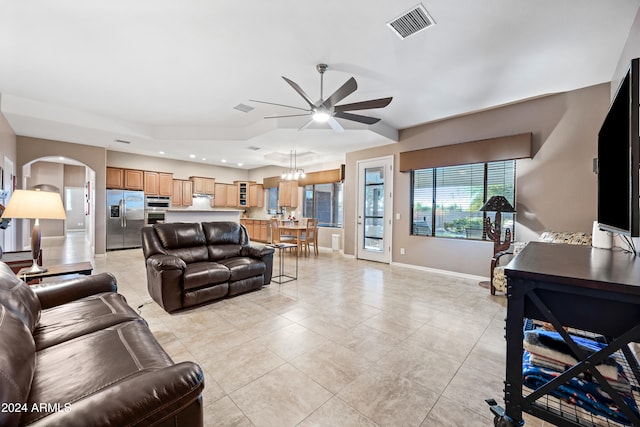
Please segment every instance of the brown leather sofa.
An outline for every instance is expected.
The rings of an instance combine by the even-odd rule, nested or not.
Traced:
[[[169,313],[174,311],[222,298],[258,289],[271,282],[274,248],[262,246],[252,246],[245,227],[235,222],[204,222],[202,223],[158,223],[142,228],[142,246],[146,264],[148,290],[152,298]]]
[[[174,426],[178,425],[203,426],[202,393],[204,386],[203,372],[197,364],[190,362],[174,364],[156,340],[146,324],[116,291],[116,280],[111,274],[103,273],[53,284],[30,287],[17,277],[6,264],[0,262],[0,403],[0,426],[8,427],[21,426]]]

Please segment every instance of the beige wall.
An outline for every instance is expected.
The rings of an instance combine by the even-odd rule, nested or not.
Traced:
[[[99,147],[21,136],[17,136],[17,155],[16,170],[19,178],[18,183],[22,182],[22,166],[44,157],[55,156],[63,156],[81,162],[89,168],[94,170],[96,175],[95,188],[95,254],[104,254],[106,250],[106,214],[105,210],[106,202],[106,149]],[[19,245],[23,242],[19,241]]]
[[[353,202],[356,198],[356,161],[388,155],[395,155],[393,240],[392,261],[394,262],[488,277],[489,261],[492,255],[492,243],[441,238],[410,236],[410,173],[398,173],[398,153],[406,151],[527,132],[533,132],[533,159],[517,160],[517,220],[515,235],[518,240],[532,240],[545,230],[590,231],[596,216],[596,176],[592,171],[592,159],[597,156],[597,133],[609,106],[609,83],[579,90],[545,97],[499,108],[419,126],[402,131],[398,143],[348,154],[346,164],[344,249],[346,254],[355,254],[355,224],[356,208]],[[400,255],[400,248],[405,248],[405,255]],[[400,213],[400,220],[395,219],[395,213]]]

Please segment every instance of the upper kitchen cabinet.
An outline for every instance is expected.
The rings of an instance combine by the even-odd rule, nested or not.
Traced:
[[[249,185],[249,207],[258,207],[260,208],[264,206],[264,189],[262,184],[253,183]]]
[[[192,206],[193,200],[193,184],[191,180],[182,180],[176,179],[172,181],[172,207],[179,207]]]
[[[173,175],[169,173],[165,173],[149,171],[144,171],[144,191],[146,195],[172,196],[173,190]]]
[[[238,196],[237,185],[235,184],[215,183],[215,196],[212,202],[212,207],[237,207],[237,202]]]
[[[110,189],[144,190],[144,178],[143,171],[139,170],[125,169],[122,168],[106,167],[106,187]]]
[[[213,178],[197,177],[193,176],[189,178],[193,183],[193,194],[215,195],[215,179]]]
[[[296,208],[298,205],[298,181],[280,181],[278,187],[278,206],[283,207],[287,207]]]
[[[106,187],[109,189],[124,189],[124,172],[122,168],[106,167]]]
[[[125,189],[132,190],[144,190],[144,178],[143,171],[140,170],[124,169],[124,185]]]

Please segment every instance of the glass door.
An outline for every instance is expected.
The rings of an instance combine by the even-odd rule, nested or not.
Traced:
[[[393,157],[380,158],[358,162],[359,191],[357,224],[358,228],[357,237],[358,241],[357,248],[357,258],[381,262],[390,262],[392,191],[392,171]]]

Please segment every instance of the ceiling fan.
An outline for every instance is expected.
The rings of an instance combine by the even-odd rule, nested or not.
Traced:
[[[310,108],[302,108],[294,106],[255,100],[249,101],[260,103],[280,106],[305,111],[305,114],[299,114],[272,116],[265,117],[265,119],[305,116],[311,116],[309,121],[298,130],[304,129],[314,122],[319,123],[328,123],[331,128],[337,132],[343,132],[344,128],[338,122],[335,118],[340,118],[370,125],[378,122],[381,119],[352,113],[348,111],[382,108],[385,107],[392,101],[392,97],[370,100],[347,104],[337,105],[336,104],[358,89],[356,80],[352,77],[330,96],[325,100],[323,97],[323,77],[324,73],[328,68],[328,64],[317,64],[316,68],[320,75],[320,99],[314,102],[310,98],[298,84],[283,76],[282,77],[307,103]]]

